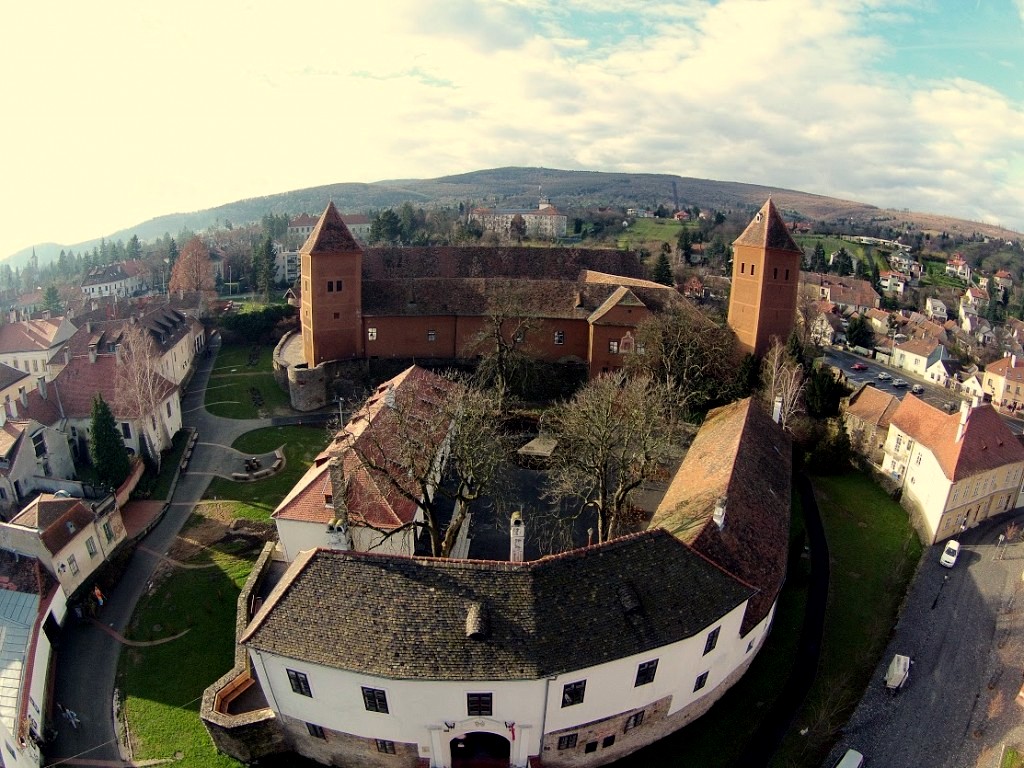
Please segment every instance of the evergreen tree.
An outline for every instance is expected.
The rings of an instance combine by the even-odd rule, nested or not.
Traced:
[[[685,263],[689,263],[692,255],[692,239],[690,231],[684,226],[680,233],[677,243],[681,262]]]
[[[251,266],[251,283],[255,292],[261,295],[265,302],[268,298],[271,286],[273,285],[275,276],[275,256],[273,240],[267,235],[253,247]]]
[[[56,285],[51,284],[45,289],[43,299],[45,309],[49,311],[53,317],[61,314],[63,310],[63,304]]]
[[[834,267],[836,272],[840,276],[850,276],[853,272],[853,265],[851,256],[845,247],[841,247],[836,254]]]
[[[128,476],[131,468],[127,451],[111,410],[101,395],[97,394],[93,401],[91,416],[91,433],[90,454],[99,482],[103,485],[116,490]]]
[[[804,350],[800,335],[795,327],[789,335],[786,342],[786,354],[790,357],[799,365],[805,365],[804,354]]]
[[[659,255],[654,268],[652,277],[655,282],[668,286],[674,286],[674,279],[670,263],[667,255],[663,252]]]
[[[817,273],[823,273],[827,271],[827,267],[825,255],[825,250],[822,243],[819,239],[815,244],[811,267],[811,271]]]
[[[137,235],[133,234],[126,247],[126,257],[130,260],[135,260],[141,257],[142,250],[140,241]]]

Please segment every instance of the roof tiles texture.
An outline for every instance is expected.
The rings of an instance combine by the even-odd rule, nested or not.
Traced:
[[[475,680],[536,679],[611,661],[693,636],[749,598],[753,591],[663,531],[654,530],[524,564],[385,556],[317,549],[300,555],[245,632],[241,641],[250,647],[335,668],[400,679]],[[469,638],[466,619],[471,610],[487,614],[489,629],[483,638]],[[344,604],[340,610],[324,610],[338,603],[342,591]]]
[[[0,325],[0,353],[25,352],[47,350],[52,346],[62,323],[64,318],[30,320]]]
[[[346,226],[333,202],[330,202],[299,252],[311,254],[360,251],[360,247]]]
[[[754,217],[740,236],[734,241],[734,245],[743,245],[776,250],[788,251],[803,254],[802,249],[795,243],[789,230],[773,202],[770,198]]]
[[[846,413],[867,423],[886,429],[891,421],[892,417],[899,405],[899,399],[868,384],[863,384],[859,390],[852,395],[847,406]]]

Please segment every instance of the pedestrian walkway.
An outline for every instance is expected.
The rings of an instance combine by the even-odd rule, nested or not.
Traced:
[[[203,407],[203,394],[220,346],[218,336],[210,341],[211,357],[199,356],[196,360],[197,369],[183,397],[183,426],[198,430],[199,438],[187,471],[182,472],[160,520],[143,536],[117,586],[111,589],[95,623],[68,618],[63,628],[55,662],[54,699],[80,714],[80,728],[58,727],[58,736],[45,749],[47,764],[111,766],[156,765],[167,761],[127,762],[121,752],[112,704],[118,661],[122,646],[130,643],[123,637],[136,605],[151,583],[155,570],[159,566],[212,479],[218,472],[196,471],[208,467],[226,468],[234,460],[243,468],[242,455],[229,447],[239,437],[249,431],[273,425],[276,420],[266,419],[235,420],[210,415]],[[155,507],[134,507],[128,517],[134,530],[144,531],[147,523],[151,523]],[[165,505],[159,502],[151,502],[163,509]]]

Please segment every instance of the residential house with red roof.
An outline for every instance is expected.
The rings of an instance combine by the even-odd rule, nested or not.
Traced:
[[[964,401],[959,413],[948,414],[908,393],[893,415],[884,448],[885,458],[884,468],[901,484],[903,504],[912,511],[911,518],[924,542],[931,545],[1015,507],[1024,474],[1024,447],[991,405]]]
[[[391,475],[404,486],[401,490],[378,468],[388,466],[388,458],[404,454],[398,442],[413,439],[420,445],[434,445],[438,448],[434,461],[438,477],[443,464],[447,426],[436,419],[442,401],[454,386],[453,382],[414,365],[378,387],[320,455],[272,514],[286,559],[292,560],[302,551],[320,546],[409,555],[415,554],[419,529],[412,525],[423,520],[423,512],[413,500],[420,495],[412,477]]]
[[[945,347],[933,339],[925,337],[909,339],[894,345],[891,360],[892,366],[920,377],[925,377],[928,369],[936,362],[947,357],[948,353]]]
[[[449,767],[469,754],[486,765],[573,767],[600,766],[619,759],[700,718],[745,673],[765,642],[786,573],[791,488],[791,446],[783,431],[750,398],[710,412],[646,530],[523,563],[399,556],[322,547],[301,551],[263,600],[241,594],[236,667],[206,690],[200,714],[219,749],[250,761],[263,755],[260,750],[289,749],[326,764]],[[271,566],[266,555],[245,589],[252,590]]]
[[[67,318],[57,317],[7,323],[0,326],[0,363],[33,375],[35,377],[46,377],[49,381],[52,377],[47,367],[51,360],[61,352],[65,343],[75,333],[76,328]]]
[[[800,288],[801,294],[813,299],[826,300],[835,304],[843,311],[858,312],[863,313],[872,308],[880,307],[881,298],[869,281],[851,277],[807,272],[800,272]]]
[[[984,393],[991,398],[992,405],[1003,411],[1014,413],[1024,408],[1024,358],[1011,354],[1003,357],[987,365],[981,377]]]
[[[38,560],[48,573],[56,579],[65,595],[71,599],[90,586],[94,575],[126,539],[126,531],[120,511],[113,494],[96,501],[45,493],[37,496],[23,509],[6,522],[0,522],[0,549]]]
[[[877,466],[882,466],[884,459],[884,447],[892,417],[900,403],[898,398],[865,382],[843,403],[844,424],[854,450],[867,458]]]
[[[964,281],[970,283],[972,275],[972,269],[961,253],[956,253],[947,260],[945,268],[946,274]]]

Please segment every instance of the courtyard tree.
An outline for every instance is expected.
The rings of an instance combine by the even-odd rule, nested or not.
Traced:
[[[137,417],[139,443],[159,472],[162,450],[171,442],[160,408],[173,389],[173,385],[159,372],[157,365],[158,353],[152,336],[136,321],[125,325],[119,345],[119,362],[116,368],[116,388],[119,410]]]
[[[778,413],[778,422],[785,430],[794,416],[803,410],[803,393],[805,385],[803,367],[794,357],[784,344],[776,338],[762,360],[762,398],[768,411],[774,418]]]
[[[503,411],[511,394],[524,391],[535,369],[534,359],[528,354],[529,333],[537,328],[537,319],[530,310],[529,284],[509,280],[494,284],[497,289],[488,296],[481,329],[468,343],[465,354],[478,357],[476,377],[481,386],[493,389],[496,393],[499,410]]]
[[[730,328],[713,320],[688,303],[677,305],[644,320],[636,328],[636,349],[643,352],[626,356],[626,368],[631,372],[647,372],[660,381],[672,392],[675,405],[685,417],[695,417],[714,404],[728,401],[743,388],[738,375],[738,362],[735,357],[735,337]]]
[[[198,237],[194,236],[186,242],[173,265],[169,285],[170,292],[185,292],[198,294],[200,310],[204,309],[206,304],[215,294],[215,281],[208,246]]]
[[[420,508],[422,517],[388,530],[374,528],[386,539],[410,528],[427,535],[431,555],[449,558],[474,504],[483,496],[494,492],[499,470],[506,460],[506,442],[498,432],[496,403],[492,393],[472,387],[454,378],[447,378],[443,386],[422,388],[414,391],[402,386],[385,394],[383,418],[387,421],[377,428],[349,436],[347,443],[378,485],[389,489]],[[350,423],[374,418],[373,409],[382,407],[378,399],[370,398]],[[446,524],[444,512],[449,506],[454,511]]]
[[[108,404],[104,400],[98,393],[93,400],[90,423],[91,440],[90,445],[90,455],[100,484],[112,489],[118,488],[129,475],[131,467],[127,451],[116,422]]]
[[[275,269],[275,253],[272,239],[268,235],[252,247],[251,262],[251,284],[254,291],[261,296],[264,303],[268,302],[270,290],[274,283]]]
[[[648,375],[630,377],[621,373],[596,378],[568,402],[549,411],[544,420],[544,431],[558,442],[552,458],[547,491],[549,498],[573,502],[579,516],[592,508],[596,515],[595,540],[603,542],[628,532],[637,522],[630,517],[632,494],[641,484],[662,472],[672,453],[672,430],[668,390],[663,383]]]

